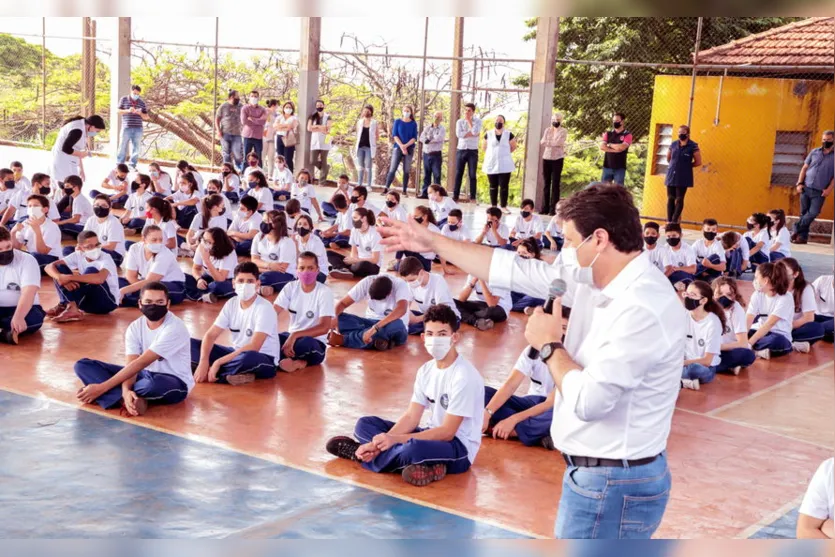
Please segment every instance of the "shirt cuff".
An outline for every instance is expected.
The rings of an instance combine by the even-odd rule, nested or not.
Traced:
[[[490,288],[496,288],[511,289],[516,256],[516,252],[502,249],[493,249],[492,257],[489,272],[488,283]]]
[[[579,399],[582,386],[582,373],[579,369],[575,369],[568,372],[563,378],[562,384],[560,389],[563,399],[568,407],[576,416],[577,410],[577,406]]]

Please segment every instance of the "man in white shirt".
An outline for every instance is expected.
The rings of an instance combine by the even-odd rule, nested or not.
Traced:
[[[696,253],[690,245],[682,242],[682,231],[679,223],[666,223],[665,232],[667,244],[663,253],[664,273],[677,290],[681,292],[693,281],[697,268]]]
[[[407,410],[396,423],[376,417],[363,417],[357,423],[353,434],[359,442],[347,436],[334,437],[328,441],[326,448],[329,453],[341,458],[361,462],[363,467],[374,472],[400,472],[404,482],[421,487],[442,479],[447,475],[466,472],[473,463],[480,448],[483,412],[484,384],[481,375],[473,365],[457,353],[455,346],[459,340],[457,317],[449,306],[432,306],[426,313],[424,346],[433,359],[425,364],[418,370],[411,402]],[[419,427],[423,413],[427,408],[431,412],[426,428]]]
[[[817,309],[815,313],[815,321],[823,324],[824,330],[824,341],[833,343],[833,329],[835,325],[835,282],[832,274],[829,275],[823,275],[814,280],[812,284],[815,294]]]
[[[275,378],[280,350],[277,315],[270,302],[258,295],[260,284],[258,266],[251,262],[238,264],[235,270],[234,285],[237,296],[227,301],[214,323],[201,340],[191,338],[191,363],[196,367],[194,377],[196,382],[215,382],[240,385],[252,382],[256,379]],[[216,344],[217,340],[224,331],[229,331],[232,338],[232,348]]]
[[[0,227],[0,343],[11,344],[18,344],[19,335],[34,333],[42,326],[45,314],[40,304],[38,295],[41,279],[38,263],[34,257],[27,253],[13,248],[13,244],[10,232],[4,227]]]
[[[811,480],[798,512],[798,517],[796,535],[798,539],[835,539],[835,527],[833,527],[833,519],[835,519],[835,486],[833,458],[829,458],[820,465]]]
[[[550,315],[537,308],[527,322],[526,337],[547,364],[557,389],[551,431],[552,440],[567,462],[555,533],[560,538],[650,538],[662,520],[672,483],[665,453],[679,387],[686,332],[685,310],[664,277],[644,254],[639,214],[628,191],[617,185],[595,184],[565,200],[560,210],[564,220],[566,269],[572,269],[578,284],[563,347],[561,306],[557,299]],[[545,299],[550,283],[561,276],[560,270],[541,261],[520,259],[508,251],[457,242],[413,224],[391,222],[383,242],[392,250],[434,251],[463,270],[494,285]]]
[[[442,275],[426,271],[418,258],[410,256],[405,258],[399,263],[398,272],[401,278],[406,282],[410,289],[412,298],[418,309],[410,311],[408,330],[408,335],[416,335],[424,332],[424,317],[429,308],[436,305],[444,305],[450,307],[460,322],[461,316],[448,285]]]
[[[384,351],[406,343],[409,318],[408,309],[411,299],[408,285],[401,279],[392,275],[374,275],[366,277],[358,283],[337,303],[335,310],[338,326],[338,331],[331,331],[327,339],[330,346],[342,346],[348,348],[374,349]],[[367,299],[366,318],[345,312],[346,308]]]
[[[89,404],[96,403],[105,409],[117,407],[122,403],[130,416],[138,416],[145,413],[149,405],[175,404],[184,401],[194,384],[189,361],[189,333],[182,320],[169,311],[170,301],[167,288],[161,283],[150,283],[144,286],[140,294],[140,309],[144,315],[129,325],[125,339],[125,366],[120,366],[86,358],[76,361],[74,372],[85,385],[76,396],[81,402]]]
[[[722,275],[726,269],[726,262],[725,251],[720,241],[716,240],[718,233],[718,224],[716,219],[708,218],[703,220],[703,233],[704,239],[697,240],[692,244],[697,260],[697,268],[695,273],[695,277],[703,280],[709,281]]]

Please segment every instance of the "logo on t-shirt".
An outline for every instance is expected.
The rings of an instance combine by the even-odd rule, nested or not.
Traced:
[[[366,252],[370,252],[371,251],[371,247],[369,246],[364,246],[364,248],[363,248]]]
[[[314,313],[313,311],[309,310],[306,313],[306,317],[309,318],[313,318],[315,314]]]
[[[731,328],[727,325],[724,327],[723,334],[727,334],[731,333]]]
[[[449,402],[449,398],[447,394],[443,394],[440,399],[440,404],[445,410],[448,408]]]
[[[245,331],[246,336],[250,337],[254,334],[253,333],[252,329],[247,328]]]
[[[677,264],[677,266],[682,267],[684,266],[684,261],[678,261]]]
[[[270,253],[268,256],[269,259],[273,261],[276,261],[278,258],[277,254],[273,253]]]
[[[704,339],[699,339],[698,342],[698,344],[700,347],[704,347],[705,343]]]
[[[430,301],[430,305],[436,305],[436,299],[434,298],[433,297]]]
[[[384,311],[384,315],[388,316],[389,315],[391,314],[392,310],[393,309],[387,309]]]
[[[7,290],[16,291],[20,291],[21,289],[20,287],[17,283],[11,282],[7,284]]]

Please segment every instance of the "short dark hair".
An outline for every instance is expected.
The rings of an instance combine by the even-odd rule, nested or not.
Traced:
[[[656,232],[660,232],[660,227],[658,223],[653,221],[649,221],[645,223],[643,228],[644,230],[651,229],[655,230]]]
[[[4,177],[8,175],[12,175],[13,173],[13,171],[11,169],[7,168],[0,168],[0,177]]]
[[[621,118],[621,120],[625,120],[626,118],[623,112],[614,112],[612,117],[617,116]]]
[[[390,195],[395,198],[398,203],[400,203],[401,199],[400,193],[394,189],[390,189],[386,194],[386,195]]]
[[[437,304],[428,308],[424,316],[424,323],[437,322],[449,325],[452,331],[455,332],[459,329],[460,323],[454,311],[449,306],[441,304]]]
[[[134,84],[131,86],[131,90],[141,92],[141,86],[138,85],[138,84]]]
[[[11,168],[21,168],[22,170],[23,166],[22,163],[19,161],[12,161],[10,165]]]
[[[348,201],[342,193],[336,193],[333,198],[333,204],[335,208],[340,209],[347,209],[348,205]]]
[[[10,241],[11,239],[11,234],[9,229],[5,227],[0,227],[0,242],[5,241]]]
[[[541,259],[541,249],[538,241],[533,237],[528,237],[520,242],[519,246],[523,246],[532,254],[533,258],[538,260]]]
[[[739,240],[740,236],[737,232],[733,231],[727,231],[721,235],[721,243],[724,249],[728,250],[732,248]]]
[[[239,92],[233,89],[230,89],[228,92],[227,98],[230,98],[237,94]]]
[[[257,211],[258,206],[258,202],[253,196],[245,195],[240,201],[240,205],[252,212]]]
[[[39,183],[43,180],[47,178],[52,178],[48,175],[43,173],[38,172],[38,173],[33,174],[31,181],[32,181],[32,184]]]
[[[278,102],[278,100],[276,99],[270,99],[266,101],[266,106],[269,107],[277,106]]]
[[[404,258],[399,262],[398,271],[401,277],[405,277],[419,274],[424,268],[421,262],[415,256],[409,256]]]
[[[116,167],[117,171],[121,172],[126,174],[129,173],[129,169],[127,165],[123,163],[119,163]]]
[[[103,201],[107,203],[109,208],[112,206],[112,202],[110,198],[110,197],[105,194],[99,194],[97,195],[96,195],[93,201]]]
[[[587,238],[599,228],[608,232],[609,240],[618,252],[625,253],[640,252],[643,248],[643,237],[639,213],[628,190],[621,186],[610,184],[595,184],[586,189],[579,191],[564,201],[560,207],[560,215],[566,221],[571,221],[583,238]]]
[[[457,208],[450,210],[448,214],[448,217],[455,217],[459,219],[463,219],[463,214],[461,210]]]
[[[529,206],[533,209],[535,207],[535,203],[532,199],[526,198],[527,199],[523,199],[521,203],[520,208],[525,208],[523,207]]]
[[[353,211],[358,214],[361,218],[365,217],[370,227],[376,225],[376,219],[374,213],[370,210],[366,208],[362,207],[358,207]]]
[[[302,251],[297,255],[297,260],[304,259],[309,259],[315,262],[318,269],[319,263],[318,258],[316,254],[310,251]]]
[[[362,197],[367,200],[368,193],[368,189],[364,186],[359,185],[353,188],[353,193],[357,195],[358,197]]]
[[[708,226],[718,226],[718,222],[716,219],[712,218],[705,218],[703,221],[703,225]]]
[[[371,116],[373,116],[374,112],[374,108],[372,105],[368,104],[366,104],[363,108],[364,111],[365,109],[369,110]]]
[[[80,189],[83,188],[83,182],[80,176],[74,175],[68,175],[64,180],[64,185],[70,185],[68,186],[76,187]]]
[[[139,296],[141,301],[142,295],[146,292],[151,291],[164,292],[166,299],[170,300],[170,295],[168,287],[163,283],[158,281],[154,281],[147,284],[141,288]]]
[[[487,215],[501,219],[502,217],[502,210],[497,207],[489,207],[486,211]]]
[[[300,201],[295,198],[291,198],[293,199],[288,200],[285,206],[285,211],[287,215],[294,215],[302,212]]]
[[[37,200],[38,202],[43,208],[48,209],[50,205],[49,199],[45,196],[38,194],[34,194],[27,197],[27,202],[33,200]]]
[[[339,176],[339,179],[343,179],[347,181],[350,181],[350,177],[346,174],[345,175],[344,173]]]
[[[250,261],[246,261],[239,264],[235,267],[234,272],[234,276],[236,277],[240,274],[250,274],[254,276],[256,280],[260,280],[260,272],[258,266],[254,262]]]
[[[682,229],[679,223],[674,223],[670,222],[672,223],[666,223],[665,228],[665,233],[668,232],[675,232],[679,234],[683,233],[682,232]]]
[[[379,275],[374,279],[373,279],[369,288],[369,297],[373,300],[379,301],[384,299],[392,292],[393,288],[392,280],[387,275]]]
[[[78,234],[77,239],[77,243],[81,243],[91,238],[95,238],[98,239],[96,232],[92,230],[84,230]]]
[[[474,110],[475,112],[476,108],[476,105],[473,103],[471,102],[464,104],[465,108],[470,108]]]

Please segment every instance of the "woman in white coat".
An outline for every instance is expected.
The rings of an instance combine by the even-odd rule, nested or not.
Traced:
[[[362,109],[362,114],[356,125],[355,149],[357,164],[359,168],[359,185],[363,185],[365,179],[366,181],[365,186],[370,189],[373,175],[373,162],[376,155],[376,149],[379,136],[379,131],[377,122],[373,117],[374,109],[372,105],[367,105]]]
[[[515,167],[511,154],[518,146],[514,134],[505,128],[505,118],[499,114],[496,118],[494,130],[488,131],[483,135],[482,148],[485,152],[482,169],[487,176],[489,182],[491,206],[496,207],[499,200],[501,209],[505,214],[511,213],[507,207],[510,176]]]
[[[50,172],[52,179],[61,186],[68,175],[78,175],[84,182],[85,176],[82,161],[84,157],[89,156],[89,148],[88,139],[105,129],[105,123],[101,116],[94,115],[89,117],[76,116],[64,122],[59,132],[52,150],[52,167]]]

